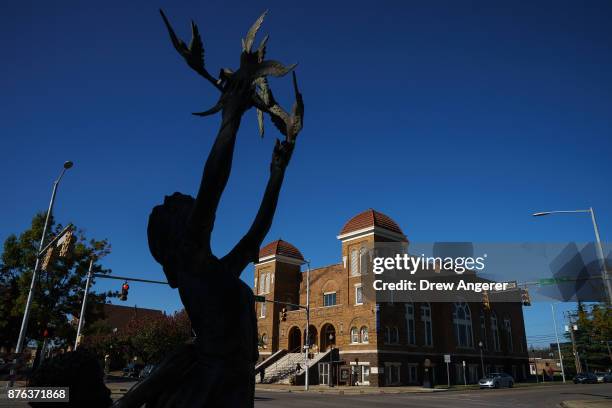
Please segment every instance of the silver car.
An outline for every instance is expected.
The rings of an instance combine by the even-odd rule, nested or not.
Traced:
[[[479,384],[480,388],[494,388],[507,387],[511,388],[514,384],[514,380],[513,377],[505,373],[492,373],[487,375],[483,378],[479,380]]]

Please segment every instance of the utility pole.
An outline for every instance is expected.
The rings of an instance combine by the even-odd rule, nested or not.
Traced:
[[[572,319],[571,314],[568,313],[567,315],[569,323],[569,327],[568,327],[572,344],[573,356],[574,354],[575,360],[575,364],[576,372],[578,373],[582,372],[581,361],[580,363],[580,358],[576,345],[574,333],[574,325]]]
[[[310,276],[310,262],[306,261],[307,265],[306,278],[306,309],[305,307],[306,315],[305,343],[304,345],[305,353],[304,357],[305,359],[304,363],[305,373],[305,391],[309,391],[309,376],[308,355],[310,347],[309,331],[310,313],[310,304],[309,300],[310,296],[310,290],[309,286]]]
[[[558,353],[560,362],[560,366],[562,374],[563,383],[567,382],[566,381],[565,373],[564,368],[563,359],[561,351],[558,333],[556,320],[556,316],[554,303],[551,303],[552,314],[556,340],[557,344]]]

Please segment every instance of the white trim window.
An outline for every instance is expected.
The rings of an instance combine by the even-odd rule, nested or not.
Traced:
[[[416,343],[415,318],[414,320],[414,307],[413,303],[405,303],[405,316],[407,328],[407,340],[408,344],[415,345]]]
[[[409,363],[408,365],[407,363],[408,384],[417,384],[418,382],[418,364],[414,363]]]
[[[266,316],[266,302],[261,302],[260,305],[260,318],[265,318]]]
[[[495,314],[496,313],[492,313],[490,318],[491,322],[491,329],[493,345],[493,350],[496,351],[500,351],[501,349],[500,344],[500,340],[498,322],[497,318]]]
[[[324,307],[336,306],[336,292],[325,292],[323,298],[323,303]]]
[[[424,324],[424,345],[429,347],[433,346],[433,335],[432,324],[431,307],[429,303],[422,303],[421,306],[421,319]]]
[[[265,278],[265,293],[270,293],[270,289],[271,277],[270,273],[266,273]]]
[[[350,263],[351,269],[351,276],[358,276],[359,274],[359,254],[357,249],[352,249],[351,252],[351,265]]]
[[[355,287],[355,305],[362,305],[363,303],[363,291],[362,284],[356,284]]]
[[[512,328],[512,327],[510,318],[505,318],[504,321],[504,329],[506,336],[507,351],[512,352],[513,350]]]
[[[258,293],[260,294],[264,294],[265,292],[265,278],[266,274],[264,273],[260,273],[259,282],[259,286]]]
[[[401,380],[400,376],[401,370],[401,363],[397,362],[385,362],[385,375],[386,385],[396,385],[400,384]]]
[[[469,348],[473,347],[472,325],[470,308],[468,304],[464,302],[458,302],[453,305],[453,320],[455,337],[456,343],[458,347]]]
[[[362,326],[360,330],[360,339],[362,343],[369,343],[369,338],[368,329],[366,326]]]
[[[367,256],[368,252],[366,248],[365,247],[361,247],[359,251],[359,270],[361,275],[366,275],[367,273],[368,261]]]
[[[358,327],[352,327],[350,331],[351,338],[351,342],[352,344],[356,344],[359,343],[359,332],[357,328]]]

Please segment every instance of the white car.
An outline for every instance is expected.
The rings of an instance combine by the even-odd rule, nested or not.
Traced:
[[[512,388],[514,384],[514,381],[513,377],[505,373],[492,373],[487,375],[483,378],[479,380],[479,384],[480,388],[494,388],[507,387]]]

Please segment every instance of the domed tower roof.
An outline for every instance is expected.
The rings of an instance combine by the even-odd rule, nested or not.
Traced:
[[[304,261],[304,258],[301,252],[295,246],[288,242],[280,239],[279,239],[266,245],[260,249],[259,256],[259,260],[260,262],[267,259],[271,259],[277,256],[294,259],[300,261]]]
[[[346,222],[339,235],[338,238],[341,239],[355,233],[364,232],[371,230],[377,230],[384,233],[389,233],[402,240],[407,240],[403,232],[397,223],[390,217],[371,208],[356,215]]]

